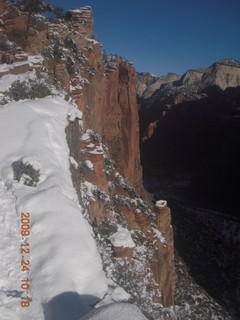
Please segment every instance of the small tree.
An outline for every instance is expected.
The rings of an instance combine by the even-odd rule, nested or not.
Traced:
[[[52,12],[53,12],[53,13],[56,17],[56,19],[59,19],[64,18],[66,13],[64,9],[60,7],[55,7]]]
[[[24,11],[28,12],[30,16],[34,13],[42,13],[50,11],[52,11],[52,7],[49,5],[45,4],[44,0],[23,0],[22,3],[24,7]]]
[[[52,7],[49,5],[45,4],[44,0],[24,0],[21,2],[24,8],[24,11],[28,13],[27,32],[27,37],[30,25],[31,18],[34,13],[39,13],[50,12],[52,11]]]

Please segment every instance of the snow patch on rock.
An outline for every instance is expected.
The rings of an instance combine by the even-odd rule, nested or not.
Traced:
[[[114,247],[122,247],[133,248],[135,247],[135,243],[134,243],[129,230],[124,228],[119,225],[118,226],[117,232],[110,236],[109,239]]]

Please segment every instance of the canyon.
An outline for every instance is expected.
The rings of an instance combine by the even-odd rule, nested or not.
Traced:
[[[191,184],[188,197],[204,202],[214,209],[224,210],[230,214],[238,216],[237,186],[240,175],[238,164],[240,152],[239,147],[239,111],[240,63],[232,58],[218,61],[208,68],[188,71],[176,80],[152,77],[151,82],[145,92],[138,91],[138,100],[141,105],[140,110],[142,162],[147,166],[164,166],[181,167],[188,171],[191,176]],[[142,87],[150,78],[140,74],[138,88]],[[158,88],[153,88],[158,82]],[[150,92],[151,96],[146,93]],[[147,94],[147,98],[143,95]]]

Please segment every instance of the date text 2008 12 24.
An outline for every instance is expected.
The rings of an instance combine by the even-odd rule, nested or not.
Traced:
[[[22,292],[21,297],[21,306],[24,307],[29,307],[30,305],[31,298],[29,296],[30,284],[30,280],[28,277],[30,270],[31,264],[30,266],[30,261],[28,257],[30,253],[30,246],[29,242],[30,230],[30,213],[21,213],[21,233],[22,239],[20,247],[21,259],[21,269],[23,276],[24,279],[21,280],[21,288]]]

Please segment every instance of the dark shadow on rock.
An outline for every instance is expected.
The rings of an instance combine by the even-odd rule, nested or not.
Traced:
[[[64,292],[51,299],[48,303],[43,306],[44,310],[44,314],[45,320],[78,320],[91,310],[91,306],[93,306],[99,298],[89,295],[80,295],[76,292]]]
[[[14,161],[11,166],[12,166],[12,168],[14,173],[14,177],[16,180],[16,177],[19,166],[20,161]]]

